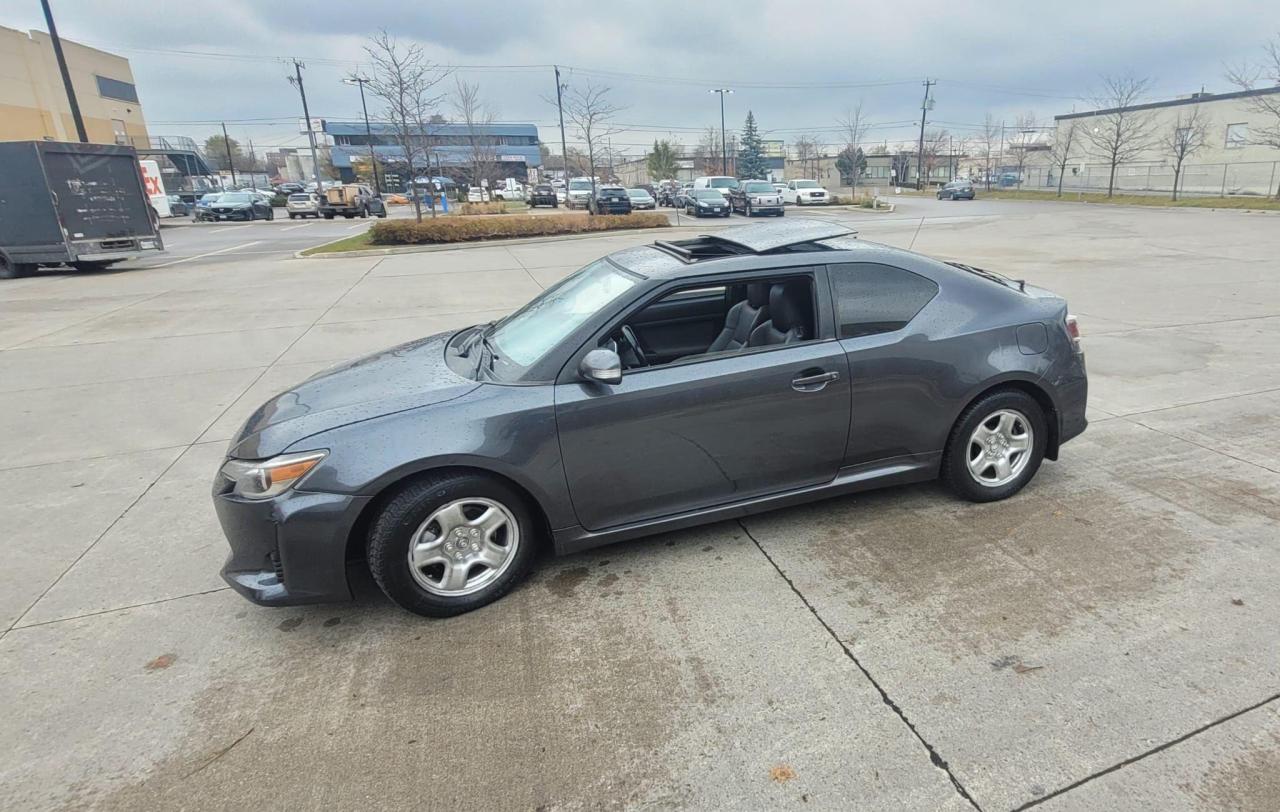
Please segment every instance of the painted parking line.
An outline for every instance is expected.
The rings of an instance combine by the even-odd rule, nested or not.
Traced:
[[[221,249],[152,266],[148,266],[152,269],[156,269],[163,268],[211,256],[230,252],[260,244],[261,240],[257,240],[250,242]]]
[[[288,231],[311,226],[316,224],[314,222],[302,223],[304,224],[290,226],[280,229],[282,231]]]
[[[363,227],[367,227],[369,225],[366,223],[358,223],[347,227],[347,230],[352,230]]]

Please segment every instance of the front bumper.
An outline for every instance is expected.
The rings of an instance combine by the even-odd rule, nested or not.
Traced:
[[[252,209],[244,209],[221,212],[210,210],[204,215],[204,219],[215,221],[220,221],[251,220],[253,216]]]
[[[369,498],[338,494],[290,491],[272,499],[257,501],[239,499],[226,491],[226,480],[219,475],[215,480],[213,497],[215,510],[231,550],[221,572],[223,579],[240,594],[256,604],[278,606],[350,600],[351,592],[346,575],[346,548],[351,529]]]

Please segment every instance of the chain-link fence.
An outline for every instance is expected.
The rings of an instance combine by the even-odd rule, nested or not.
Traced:
[[[1280,174],[1280,161],[1204,164],[1184,164],[1178,183],[1179,194],[1192,196],[1267,196],[1275,193]],[[1126,193],[1172,194],[1175,168],[1169,163],[1123,164],[1116,169],[1115,191]],[[1063,191],[1107,191],[1110,168],[1107,164],[1069,164],[1063,182]],[[1023,169],[1021,189],[1056,189],[1058,184],[1057,167],[1028,166]],[[1016,172],[1004,179],[1003,186],[1016,179]]]

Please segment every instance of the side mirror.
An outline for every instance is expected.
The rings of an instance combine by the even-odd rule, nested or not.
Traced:
[[[599,348],[590,351],[584,356],[579,366],[579,372],[585,379],[608,385],[616,385],[622,381],[622,370],[621,359],[617,353],[607,349]]]

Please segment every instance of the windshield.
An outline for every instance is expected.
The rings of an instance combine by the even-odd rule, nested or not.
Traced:
[[[640,189],[630,189],[626,191],[628,195],[633,198],[645,198],[650,196],[646,190]]]
[[[703,200],[715,200],[723,202],[724,198],[720,192],[714,189],[696,189],[689,194],[696,199]]]
[[[819,188],[817,181],[807,180],[799,180],[795,182],[795,188],[800,189],[808,189]]]
[[[490,338],[496,352],[502,360],[527,368],[540,359],[593,315],[638,283],[638,277],[626,272],[603,258],[585,267],[544,293],[495,327]]]
[[[255,195],[247,193],[229,193],[221,196],[218,202],[235,204],[240,203],[249,203],[253,202]]]
[[[592,185],[590,180],[571,180],[568,188],[571,190],[591,190]]]
[[[776,191],[770,182],[747,182],[744,186],[744,191],[750,193],[772,193]]]
[[[739,184],[736,179],[728,177],[714,177],[709,179],[709,187],[717,189],[737,189]]]
[[[206,203],[210,203],[217,200],[221,195],[217,193],[209,193],[211,194],[206,194],[201,197],[200,201]]]
[[[303,193],[304,194],[293,194],[288,198],[290,202],[309,202],[311,199],[311,195]]]

